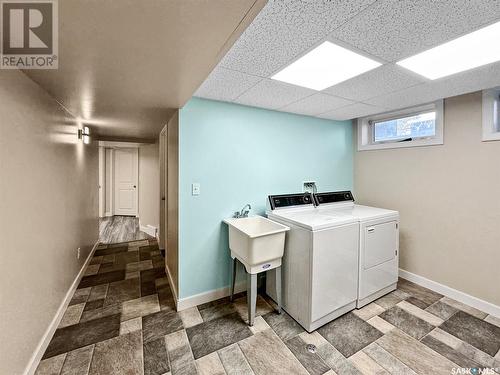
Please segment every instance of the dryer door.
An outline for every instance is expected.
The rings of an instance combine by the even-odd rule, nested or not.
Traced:
[[[359,287],[358,302],[387,287],[397,282],[398,274],[399,225],[397,220],[362,223],[360,233],[361,237],[360,246],[359,281]]]

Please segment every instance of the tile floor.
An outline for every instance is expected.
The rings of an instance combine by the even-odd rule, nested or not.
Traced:
[[[272,302],[262,295],[258,296],[257,317],[253,328],[246,325],[246,296],[241,292],[232,304],[226,298],[179,312],[175,311],[173,298],[164,269],[164,261],[154,240],[143,240],[129,243],[99,246],[37,370],[37,374],[109,375],[114,374],[176,375],[181,374],[328,374],[452,374],[452,368],[497,367],[500,374],[500,319],[492,316],[404,280],[400,280],[397,290],[362,308],[349,313],[309,334],[285,313],[278,315],[273,311]],[[313,344],[318,348],[314,354],[305,349],[307,344]]]
[[[140,231],[139,222],[138,218],[130,216],[112,216],[108,217],[100,218],[99,223],[99,241],[104,244],[123,243],[128,241],[132,241],[146,239],[153,239],[147,233]]]

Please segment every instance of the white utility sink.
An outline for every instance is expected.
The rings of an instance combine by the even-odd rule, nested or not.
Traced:
[[[244,265],[248,273],[254,274],[281,266],[281,260],[284,250],[285,234],[290,228],[261,216],[251,216],[243,218],[230,218],[223,221],[229,225],[229,245],[231,252],[231,258],[236,258]]]

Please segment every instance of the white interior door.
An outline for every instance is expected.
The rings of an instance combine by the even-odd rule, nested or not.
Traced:
[[[126,148],[115,149],[114,168],[114,193],[114,215],[128,215],[137,216],[138,212],[138,149],[136,148],[124,149]]]

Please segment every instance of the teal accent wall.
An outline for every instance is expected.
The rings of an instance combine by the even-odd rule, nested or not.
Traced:
[[[353,189],[353,138],[351,121],[334,121],[202,99],[192,98],[180,112],[179,131],[179,297],[184,298],[229,285],[231,268],[227,226],[221,221],[241,209],[247,202],[252,205],[251,214],[264,214],[267,195],[302,192],[302,181],[316,180],[319,191]],[[191,183],[201,183],[201,195],[191,196]]]

